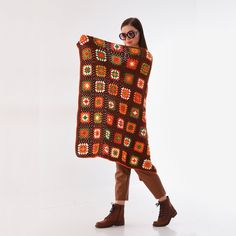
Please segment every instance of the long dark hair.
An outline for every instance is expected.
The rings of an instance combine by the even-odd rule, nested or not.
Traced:
[[[147,46],[146,41],[145,39],[142,25],[139,19],[138,18],[130,17],[123,21],[122,25],[121,26],[121,30],[123,26],[130,25],[134,27],[138,30],[140,35],[139,46],[144,48],[148,49]]]

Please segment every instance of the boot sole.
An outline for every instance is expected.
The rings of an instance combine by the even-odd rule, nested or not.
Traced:
[[[114,226],[121,226],[125,224],[111,224],[113,225],[103,226],[99,226],[95,225],[96,228],[108,228]]]
[[[121,226],[125,224],[124,222],[120,222],[116,223],[107,225],[95,225],[96,228],[106,228],[114,226]]]
[[[120,223],[116,223],[113,225],[117,226],[121,226],[125,224],[126,223],[122,222]]]

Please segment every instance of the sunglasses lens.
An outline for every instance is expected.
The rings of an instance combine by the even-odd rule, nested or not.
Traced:
[[[130,39],[134,38],[135,34],[133,31],[129,31],[127,34],[128,38],[130,38]]]
[[[125,33],[121,33],[120,32],[119,37],[121,40],[125,40],[126,38],[126,34]]]

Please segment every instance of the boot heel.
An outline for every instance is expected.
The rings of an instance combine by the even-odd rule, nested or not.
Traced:
[[[114,223],[115,226],[119,226],[124,225],[124,221],[120,221],[122,222],[118,222]]]
[[[172,219],[173,218],[177,215],[177,211],[174,211],[172,215]]]

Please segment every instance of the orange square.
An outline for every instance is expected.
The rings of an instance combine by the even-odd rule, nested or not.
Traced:
[[[119,103],[119,111],[120,113],[125,115],[127,112],[127,104],[123,103]]]
[[[106,120],[107,124],[112,125],[114,120],[114,116],[110,114],[107,114],[107,119]]]
[[[134,133],[136,128],[136,124],[132,122],[127,122],[126,131],[130,133]]]
[[[104,98],[102,97],[95,97],[95,108],[102,108],[103,106]]]
[[[127,152],[126,151],[122,151],[122,161],[125,162],[126,162]]]
[[[142,153],[144,149],[144,143],[142,142],[136,141],[134,146],[134,150],[140,153]]]
[[[142,102],[142,94],[138,93],[139,92],[134,92],[134,94],[133,101],[138,104],[141,104]]]
[[[93,143],[93,147],[92,150],[93,154],[97,154],[99,150],[99,143],[95,143],[94,145]]]

